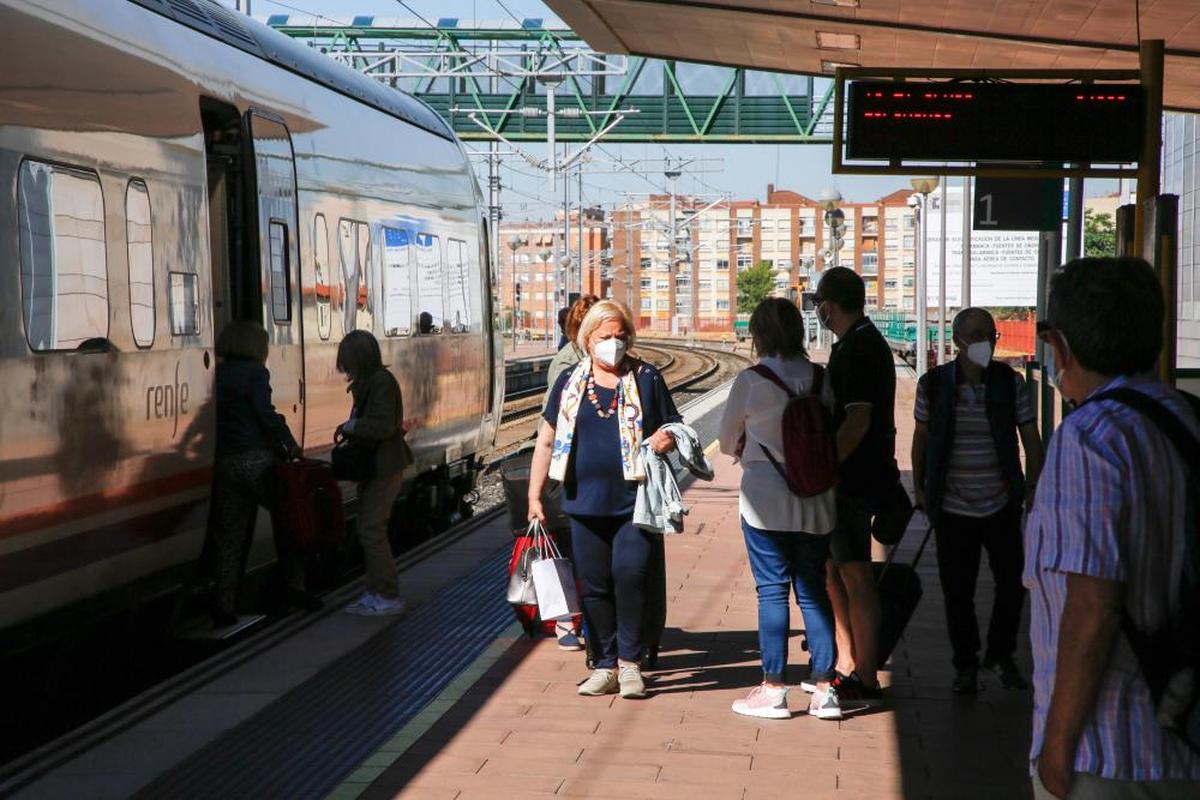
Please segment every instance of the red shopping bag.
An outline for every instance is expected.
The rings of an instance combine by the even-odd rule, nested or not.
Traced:
[[[275,527],[283,526],[288,538],[297,549],[341,544],[345,538],[345,521],[341,493],[329,463],[312,459],[299,459],[281,464],[276,470],[276,495],[272,511],[272,520]]]

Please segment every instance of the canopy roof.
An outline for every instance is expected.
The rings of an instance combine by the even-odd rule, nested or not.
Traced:
[[[546,0],[547,4],[594,48],[601,51],[810,74],[830,74],[837,65],[876,67],[1002,69],[1137,69],[1137,30],[1134,0]],[[1141,38],[1166,40],[1164,106],[1175,110],[1200,111],[1200,3],[1195,0],[1141,0]]]

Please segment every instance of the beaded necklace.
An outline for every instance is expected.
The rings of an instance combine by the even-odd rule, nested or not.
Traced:
[[[597,414],[602,419],[608,419],[616,412],[618,404],[618,397],[619,385],[614,390],[613,398],[607,411],[602,408],[597,396],[595,388],[594,372],[589,372],[587,384],[587,395]]]

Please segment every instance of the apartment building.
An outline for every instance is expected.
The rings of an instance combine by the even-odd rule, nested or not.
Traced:
[[[506,331],[513,322],[514,305],[516,328],[533,336],[556,336],[557,314],[564,302],[563,287],[572,294],[580,292],[608,296],[610,283],[607,259],[609,240],[609,224],[602,209],[584,209],[581,222],[578,210],[571,211],[568,247],[564,248],[562,213],[557,214],[555,221],[512,223],[502,223],[500,230],[500,255],[498,295],[502,311],[502,323]],[[568,253],[572,264],[566,269],[561,262],[564,253]],[[513,304],[519,286],[520,302]]]

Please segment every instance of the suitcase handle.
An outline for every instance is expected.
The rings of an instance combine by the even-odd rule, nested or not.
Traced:
[[[922,557],[922,556],[934,529],[932,524],[929,524],[911,564],[914,571]],[[894,546],[889,554],[880,573],[879,582],[881,582],[894,561],[898,551],[898,546]],[[919,506],[914,506],[914,510],[924,510]]]

